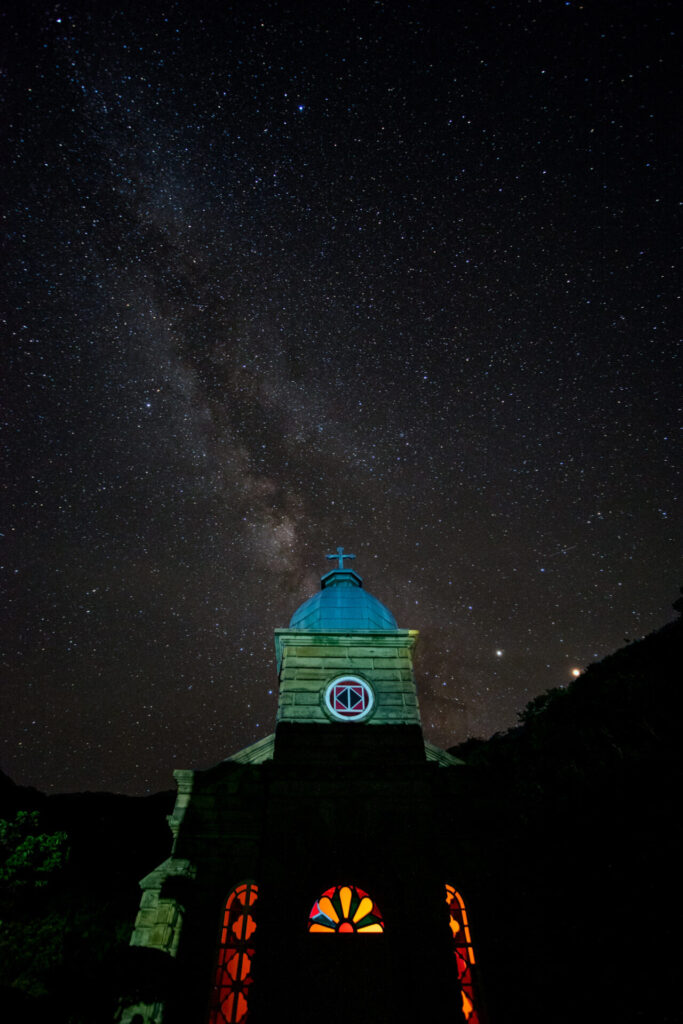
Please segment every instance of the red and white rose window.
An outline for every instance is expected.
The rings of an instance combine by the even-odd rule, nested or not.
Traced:
[[[344,676],[333,680],[328,686],[325,692],[325,705],[332,716],[340,720],[360,720],[368,716],[374,706],[374,695],[370,686],[363,680],[355,676]]]

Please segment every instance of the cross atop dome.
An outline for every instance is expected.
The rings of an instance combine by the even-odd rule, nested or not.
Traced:
[[[345,568],[344,563],[344,559],[355,559],[355,554],[345,554],[343,547],[336,547],[337,554],[330,554],[326,555],[326,559],[333,559],[338,558],[338,568],[343,569]]]
[[[336,560],[338,564],[322,576],[320,582],[321,590],[298,607],[290,621],[290,629],[324,630],[328,629],[357,631],[374,630],[394,632],[399,628],[393,615],[380,601],[363,589],[363,578],[344,563],[344,559],[355,559],[355,555],[344,552],[344,547],[337,547],[337,553],[324,556],[330,560]]]

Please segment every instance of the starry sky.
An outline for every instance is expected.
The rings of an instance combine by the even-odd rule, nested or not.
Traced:
[[[404,627],[422,631],[416,666],[425,736],[442,747],[511,727],[529,699],[671,618],[681,579],[678,498],[680,369],[675,327],[677,5],[659,0],[591,3],[527,0],[514,2],[216,3],[64,3],[7,5],[2,20],[4,291],[2,568],[4,583],[0,765],[16,782],[50,791],[97,789],[139,794],[172,787],[173,768],[207,767],[273,730],[277,694],[273,637],[331,566],[324,556],[340,545],[357,555],[353,567]]]

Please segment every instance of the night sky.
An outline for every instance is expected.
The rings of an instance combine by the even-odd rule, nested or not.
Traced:
[[[357,555],[353,567],[403,627],[421,630],[417,677],[426,737],[443,746],[511,727],[529,699],[671,618],[680,583],[677,442],[680,364],[674,331],[677,101],[676,4],[660,2],[367,3],[22,3],[2,17],[4,210],[3,569],[5,587],[0,724],[0,766],[17,782],[52,792],[95,788],[139,794],[173,786],[172,769],[208,767],[273,730],[277,691],[273,637],[331,566],[324,556],[340,545]]]

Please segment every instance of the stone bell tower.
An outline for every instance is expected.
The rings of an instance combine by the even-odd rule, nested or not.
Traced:
[[[345,558],[354,558],[339,547],[337,557],[340,565],[321,578],[321,590],[302,605],[293,615],[288,629],[275,629],[275,643],[280,686],[277,723],[322,724],[332,721],[364,722],[370,725],[420,725],[417,695],[411,657],[419,634],[416,630],[399,629],[390,611],[363,588],[362,577],[342,564]]]
[[[364,589],[362,577],[343,563],[355,557],[338,548],[335,567],[321,578],[321,589],[294,612],[288,627],[274,630],[279,698],[275,732],[206,771],[175,771],[179,794],[169,824],[174,838],[170,858],[141,882],[142,900],[131,942],[131,985],[118,1017],[122,1024],[265,1024],[281,1018],[307,1024],[408,1019],[478,1022],[472,978],[474,955],[454,862],[454,810],[460,762],[423,739],[412,659],[418,631],[399,628],[391,611]]]

